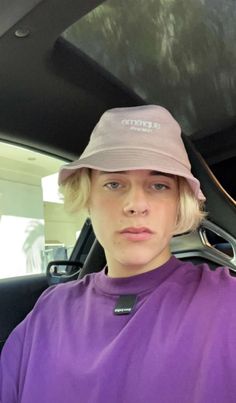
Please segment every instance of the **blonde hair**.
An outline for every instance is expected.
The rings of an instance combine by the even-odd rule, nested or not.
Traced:
[[[88,202],[90,194],[91,186],[91,170],[88,168],[83,168],[78,170],[67,178],[65,182],[61,185],[59,189],[60,193],[64,196],[64,202],[65,208],[68,212],[73,213],[77,213],[78,211],[87,210],[88,208]]]
[[[179,176],[178,178],[177,176],[179,195],[179,201],[177,219],[176,227],[174,231],[173,235],[175,235],[187,232],[193,231],[198,228],[202,221],[205,217],[207,213],[204,210],[204,202],[197,199],[194,194],[189,184],[185,178]]]
[[[177,177],[179,193],[179,202],[176,226],[173,232],[173,236],[179,234],[195,230],[200,224],[203,219],[206,215],[204,211],[204,203],[196,198],[186,179],[182,177]],[[73,213],[77,213],[79,211],[88,209],[88,204],[91,188],[91,170],[88,168],[83,168],[78,170],[73,174],[69,176],[67,180],[61,185],[60,190],[64,197],[64,202],[66,210]]]

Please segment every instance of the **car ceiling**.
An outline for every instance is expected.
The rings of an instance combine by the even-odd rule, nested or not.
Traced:
[[[154,100],[140,91],[134,91],[125,80],[123,75],[115,76],[114,71],[103,63],[99,64],[90,49],[78,44],[69,43],[66,37],[61,35],[66,29],[89,13],[104,2],[93,0],[13,0],[6,2],[0,0],[0,102],[1,106],[0,117],[0,140],[26,146],[70,160],[76,158],[82,151],[87,142],[92,129],[105,109],[120,106],[130,106],[148,103]],[[235,169],[236,155],[236,101],[236,77],[234,64],[230,78],[230,92],[222,91],[222,109],[219,103],[221,93],[218,85],[217,101],[214,94],[207,94],[207,82],[211,75],[202,75],[202,79],[194,89],[202,92],[198,105],[199,123],[192,126],[188,124],[187,133],[225,187],[236,198],[236,194],[232,173]],[[180,112],[178,97],[163,87],[158,93],[157,101],[171,110],[183,127],[188,117],[186,112]],[[210,25],[215,22],[216,11],[224,2],[211,0],[200,4],[208,4],[206,21]],[[218,66],[220,78],[225,76],[224,63]],[[227,54],[227,60],[235,60],[236,54]],[[224,50],[225,41],[219,44],[221,54]],[[212,20],[209,11],[214,2],[217,9],[212,8]],[[208,52],[213,42],[209,42]],[[113,1],[115,7],[119,2]],[[194,32],[198,35],[197,26]],[[212,73],[212,80],[216,77]],[[179,3],[183,6],[184,0]]]

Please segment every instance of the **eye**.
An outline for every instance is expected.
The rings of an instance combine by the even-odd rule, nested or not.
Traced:
[[[109,189],[111,190],[115,190],[120,188],[121,186],[122,185],[118,182],[112,181],[113,182],[109,182],[104,185],[104,187]]]
[[[151,186],[155,189],[153,190],[162,190],[169,189],[169,186],[165,184],[161,183],[156,183]]]

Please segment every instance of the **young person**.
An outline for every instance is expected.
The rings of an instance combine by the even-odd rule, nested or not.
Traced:
[[[95,233],[105,251],[107,265],[102,272],[88,275],[82,280],[51,287],[43,294],[30,314],[11,334],[3,350],[1,361],[0,384],[0,403],[181,403],[235,403],[236,387],[234,376],[236,365],[236,348],[235,344],[236,324],[235,304],[236,300],[236,282],[225,267],[212,272],[206,264],[197,266],[179,261],[170,253],[170,241],[173,235],[192,230],[198,226],[205,214],[202,210],[204,199],[198,180],[192,175],[190,164],[181,137],[181,128],[168,111],[160,106],[149,105],[140,107],[112,109],[104,113],[93,132],[89,143],[84,152],[77,161],[62,167],[59,177],[67,206],[74,212],[86,207],[91,218]]]

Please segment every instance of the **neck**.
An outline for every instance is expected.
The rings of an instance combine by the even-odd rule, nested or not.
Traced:
[[[137,275],[151,271],[163,265],[170,259],[171,255],[169,248],[160,256],[152,261],[145,264],[138,264],[127,262],[128,263],[118,261],[113,258],[106,253],[107,267],[107,276],[114,278],[122,278],[129,277]]]

